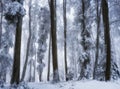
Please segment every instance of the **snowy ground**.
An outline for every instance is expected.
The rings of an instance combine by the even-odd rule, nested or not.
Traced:
[[[68,82],[63,82],[55,84],[47,83],[29,83],[29,86],[34,89],[120,89],[120,83],[114,82],[106,82],[92,81],[72,81]]]

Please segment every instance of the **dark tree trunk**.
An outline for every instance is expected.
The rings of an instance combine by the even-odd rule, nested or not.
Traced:
[[[66,81],[68,81],[68,76],[67,78],[68,73],[66,72],[68,72],[67,65],[67,45],[66,44],[67,40],[66,42],[67,36],[66,35],[67,29],[67,25],[66,12],[66,0],[63,0],[63,14],[64,28],[64,55],[65,67],[65,71]]]
[[[56,26],[56,0],[51,0],[50,5],[50,11],[51,15],[50,13],[51,17],[51,31],[52,45],[52,49],[53,63],[53,81],[58,82],[59,80],[58,66],[57,52],[57,38],[56,29],[57,31]]]
[[[29,57],[29,53],[31,40],[32,39],[31,34],[32,36],[31,27],[31,2],[33,1],[29,1],[29,35],[27,44],[27,48],[26,57],[23,69],[21,80],[22,82],[24,79],[27,67],[27,65]]]
[[[107,0],[102,0],[102,13],[103,19],[104,31],[104,35],[105,45],[106,59],[106,65],[105,76],[105,80],[108,81],[110,80],[111,76],[111,44],[110,33],[109,20],[109,13],[108,4]]]
[[[15,84],[13,83],[19,84],[20,72],[20,59],[21,45],[21,40],[22,26],[22,17],[18,17],[18,22],[17,23],[16,30],[15,43],[14,54],[14,58],[13,69],[11,81],[11,84]]]
[[[16,29],[15,40],[15,44],[14,53],[14,57],[13,68],[11,80],[11,84],[15,84],[13,83],[19,84],[20,80],[20,61],[21,47],[21,43],[22,29],[22,17],[20,16],[18,16],[18,21],[16,25]],[[17,0],[17,1],[22,4],[24,3],[20,0]],[[12,0],[14,1],[16,0],[14,0]]]
[[[98,61],[99,55],[99,42],[100,28],[100,23],[101,9],[101,4],[100,7],[100,11],[99,8],[99,0],[96,1],[97,7],[96,9],[97,13],[97,31],[96,44],[96,50],[95,61],[93,73],[93,79],[96,79],[96,73]]]

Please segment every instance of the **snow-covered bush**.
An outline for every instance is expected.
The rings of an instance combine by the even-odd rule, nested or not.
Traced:
[[[8,88],[10,89],[32,89],[34,88],[30,88],[26,82],[22,82],[18,85],[14,84],[13,85]]]
[[[69,71],[67,75],[68,80],[73,80],[74,76],[73,70],[69,70]]]
[[[23,17],[26,13],[25,9],[23,8],[22,4],[18,3],[20,2],[15,1],[7,4],[6,4],[5,8],[6,6],[4,14],[6,19],[11,22],[13,22],[17,21],[17,17],[19,16]]]
[[[3,88],[4,86],[4,81],[0,79],[0,88]]]

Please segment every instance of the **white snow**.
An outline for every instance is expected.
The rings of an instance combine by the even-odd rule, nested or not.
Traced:
[[[54,84],[50,83],[30,83],[28,84],[31,88],[36,89],[120,89],[120,83],[112,82],[107,82],[93,81],[70,81],[68,82],[62,82]]]

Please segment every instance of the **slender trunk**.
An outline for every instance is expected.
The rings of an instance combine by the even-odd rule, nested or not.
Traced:
[[[49,51],[48,56],[48,68],[47,81],[51,80],[49,79],[50,77],[50,61],[51,55],[50,57],[51,53],[51,35],[50,33],[49,45],[49,49],[48,53]]]
[[[2,32],[2,24],[3,12],[3,7],[2,0],[0,2],[1,12],[0,25],[0,47],[1,49],[1,44]]]
[[[30,72],[29,81],[30,82],[32,82],[32,59],[30,62],[30,69],[29,74]]]
[[[33,80],[35,82],[36,70],[36,66],[37,54],[36,56],[37,52],[37,49],[35,47],[36,52],[35,57],[34,68]],[[34,45],[35,45],[35,44],[34,43]]]
[[[104,30],[104,35],[105,45],[106,59],[106,65],[105,76],[105,80],[108,81],[110,80],[111,76],[111,44],[110,33],[109,20],[109,11],[108,4],[107,0],[102,0],[102,14],[103,18]]]
[[[97,2],[97,9],[96,7],[97,13],[97,31],[96,44],[96,50],[95,61],[93,75],[93,79],[96,79],[96,73],[98,61],[99,55],[99,42],[100,28],[100,22],[101,10],[101,6],[100,8],[100,12],[99,9],[99,0],[95,1]]]
[[[86,51],[85,42],[85,14],[84,16],[85,12],[85,5],[84,0],[82,0],[81,4],[82,2],[82,22],[81,20],[82,26],[82,30],[81,34],[82,38],[82,42],[83,50]],[[82,65],[81,68],[81,70],[80,75],[78,79],[81,80],[85,75],[84,76],[85,72],[85,67],[84,63],[80,64]]]
[[[57,31],[56,26],[56,0],[51,0],[50,5],[50,9],[51,15],[50,13],[51,17],[51,31],[52,45],[52,49],[53,63],[53,81],[58,82],[59,80],[58,66],[57,52],[57,38],[56,29]]]
[[[65,68],[65,73],[66,81],[68,81],[68,77],[67,76],[68,72],[67,74],[68,71],[67,66],[67,47],[66,42],[67,36],[66,35],[67,29],[67,25],[66,12],[66,0],[63,0],[63,13],[64,27],[64,54]]]
[[[27,45],[26,57],[24,65],[22,74],[21,81],[23,81],[26,73],[27,65],[29,57],[29,52],[31,40],[32,39],[31,36],[32,35],[31,28],[31,2],[33,1],[29,1],[29,35]]]

